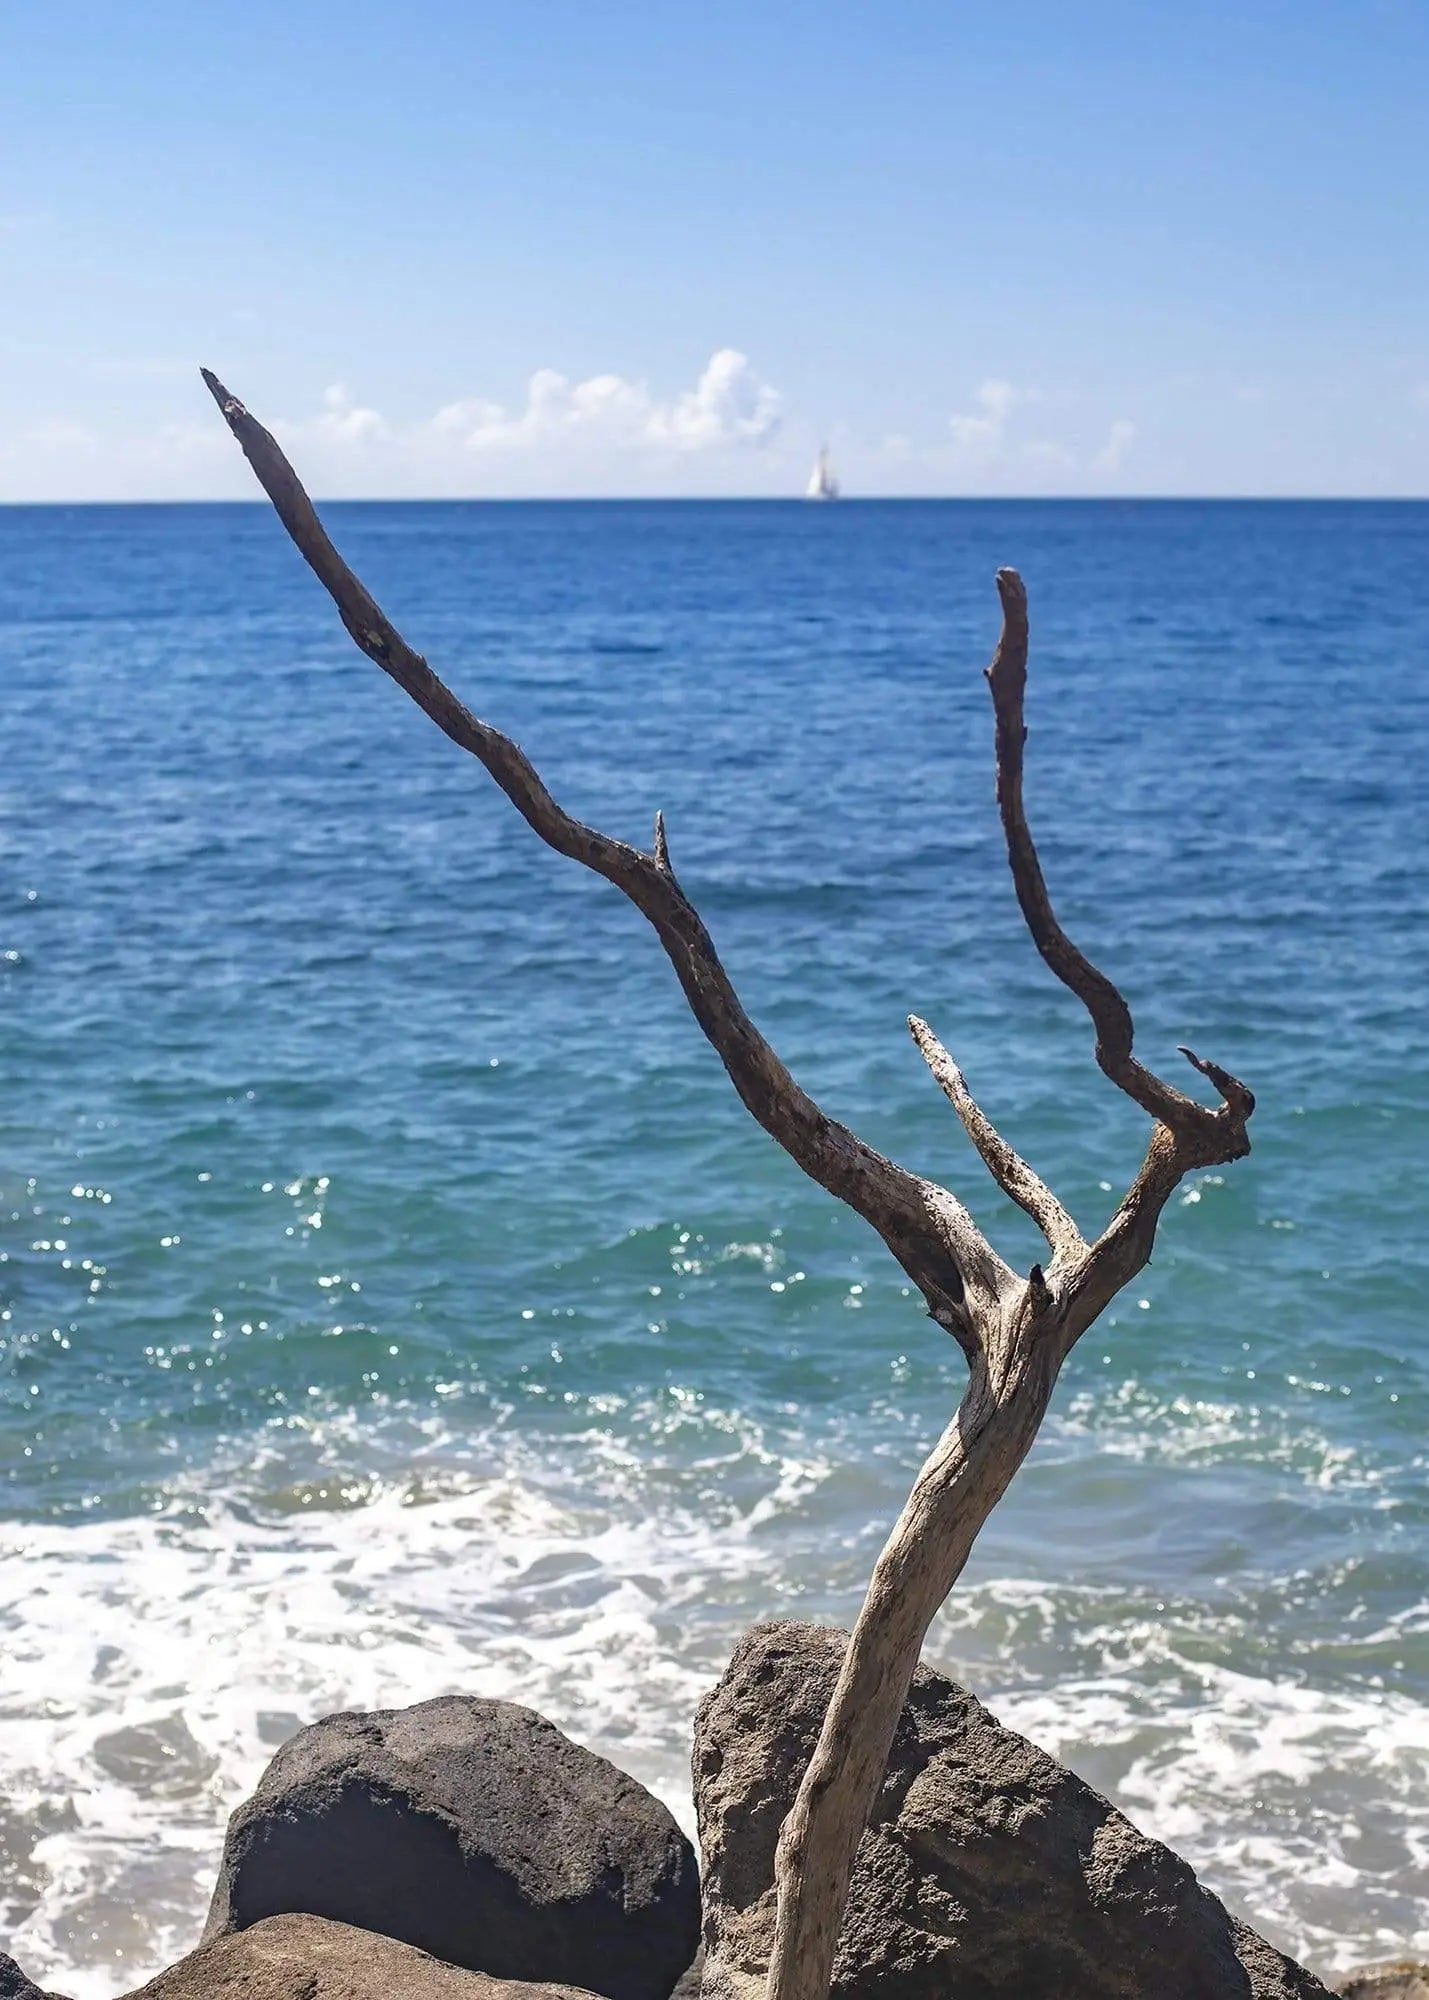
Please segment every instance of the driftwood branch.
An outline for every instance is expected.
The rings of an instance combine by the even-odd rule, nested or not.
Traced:
[[[1069,1257],[1087,1249],[1073,1218],[1047,1186],[1002,1137],[969,1092],[961,1070],[925,1022],[916,1016],[909,1016],[909,1028],[934,1077],[954,1107],[968,1135],[999,1187],[1037,1223],[1055,1256]]]
[[[1096,1059],[1105,1074],[1148,1113],[1172,1127],[1195,1126],[1214,1114],[1146,1069],[1133,1054],[1134,1025],[1130,1009],[1120,991],[1070,940],[1055,916],[1023,806],[1024,710],[1029,635],[1026,591],[1018,572],[1004,567],[996,577],[1004,618],[1002,635],[986,676],[992,693],[996,722],[997,796],[1016,895],[1033,941],[1050,970],[1085,1004],[1096,1032]],[[1226,1073],[1189,1056],[1194,1065],[1226,1092],[1227,1109],[1234,1100],[1247,1116],[1254,1103],[1248,1091]]]
[[[208,370],[203,377],[293,541],[327,590],[353,640],[460,746],[478,759],[544,842],[615,884],[653,924],[692,1010],[752,1115],[813,1179],[869,1221],[922,1293],[933,1317],[959,1340],[970,1362],[967,1392],[919,1476],[876,1566],[813,1757],[780,1837],[776,1866],[777,1904],[770,1940],[767,2000],[825,2000],[850,1874],[927,1628],[961,1571],[978,1532],[1033,1444],[1066,1354],[1115,1293],[1146,1264],[1164,1205],[1186,1172],[1246,1154],[1252,1093],[1219,1065],[1181,1051],[1222,1097],[1214,1109],[1163,1082],[1133,1055],[1133,1017],[1120,991],[1069,939],[1055,917],[1022,803],[1028,632],[1026,593],[1015,571],[998,572],[1004,627],[988,676],[995,713],[997,793],[1015,890],[1034,943],[1050,970],[1084,1002],[1094,1026],[1099,1067],[1155,1121],[1142,1168],[1103,1233],[1089,1245],[1058,1198],[1002,1137],[972,1097],[958,1066],[923,1021],[909,1017],[914,1039],[996,1183],[1039,1224],[1053,1255],[1023,1279],[1000,1257],[956,1195],[887,1159],[826,1113],[801,1088],[747,1016],[699,915],[673,875],[663,817],[658,815],[650,854],[576,820],[557,803],[517,744],[467,709],[402,637],[337,552],[278,443]]]
[[[996,576],[1005,621],[988,676],[996,720],[997,793],[1016,894],[1032,937],[1047,966],[1084,1002],[1095,1026],[1099,1067],[1156,1120],[1142,1169],[1101,1237],[1088,1246],[1055,1196],[1001,1137],[971,1097],[959,1069],[922,1021],[910,1019],[913,1036],[997,1183],[1036,1220],[1055,1253],[1046,1274],[1034,1267],[1022,1292],[981,1324],[967,1393],[919,1476],[875,1568],[808,1770],[781,1832],[776,1859],[777,1902],[766,2000],[825,2000],[856,1853],[928,1627],[965,1565],[976,1536],[1027,1454],[1045,1415],[1061,1362],[1109,1301],[1149,1260],[1161,1211],[1187,1171],[1244,1156],[1254,1098],[1246,1087],[1219,1066],[1182,1051],[1223,1095],[1214,1111],[1160,1081],[1132,1056],[1133,1021],[1124,996],[1069,939],[1055,917],[1023,807],[1024,705],[1028,635],[1026,592],[1015,570]]]
[[[670,959],[692,1012],[752,1115],[815,1181],[856,1210],[874,1227],[927,1300],[931,1315],[966,1344],[972,1338],[965,1292],[996,1293],[1012,1276],[955,1196],[890,1161],[829,1115],[800,1087],[746,1014],[701,919],[679,886],[670,865],[663,815],[657,816],[653,853],[647,853],[574,818],[557,803],[518,744],[469,710],[410,646],[336,550],[293,468],[274,438],[209,370],[202,377],[295,545],[332,598],[342,622],[357,646],[400,686],[454,743],[477,758],[538,835],[557,852],[583,864],[618,887],[651,922]]]

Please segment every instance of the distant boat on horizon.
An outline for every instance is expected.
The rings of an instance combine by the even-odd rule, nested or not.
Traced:
[[[831,465],[827,446],[820,449],[815,465],[810,475],[804,496],[807,500],[824,502],[835,501],[841,497],[840,485]]]

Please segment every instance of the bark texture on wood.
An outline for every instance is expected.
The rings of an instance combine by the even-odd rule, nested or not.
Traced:
[[[972,1097],[960,1069],[924,1021],[910,1016],[912,1035],[996,1183],[1038,1223],[1052,1254],[1023,1277],[1002,1259],[955,1194],[885,1158],[826,1112],[800,1087],[746,1014],[699,915],[675,877],[662,815],[649,853],[578,821],[558,804],[518,745],[463,705],[397,631],[334,547],[293,469],[271,435],[207,369],[203,378],[295,544],[329,593],[350,636],[459,745],[477,758],[544,842],[614,883],[653,924],[692,1011],[750,1112],[812,1178],[868,1220],[969,1359],[969,1388],[921,1473],[875,1569],[814,1754],[779,1840],[777,1917],[768,1970],[767,2000],[825,2000],[853,1863],[929,1624],[961,1571],[978,1532],[1032,1446],[1066,1354],[1111,1298],[1147,1263],[1164,1205],[1186,1172],[1243,1156],[1254,1097],[1219,1065],[1181,1051],[1221,1096],[1210,1108],[1155,1075],[1133,1054],[1133,1017],[1120,991],[1068,938],[1054,914],[1023,802],[1028,629],[1026,592],[1015,570],[998,571],[1003,631],[987,676],[995,715],[997,796],[1015,890],[1035,946],[1050,969],[1088,1008],[1100,1069],[1155,1121],[1142,1168],[1103,1233],[1089,1244],[1057,1197],[1003,1138]]]
[[[1088,1007],[1101,1070],[1156,1119],[1142,1169],[1105,1230],[1090,1246],[1055,1196],[997,1132],[970,1094],[959,1069],[924,1021],[909,1019],[914,1038],[998,1185],[1038,1223],[1053,1253],[1048,1266],[1008,1285],[993,1306],[973,1317],[971,1376],[961,1407],[926,1465],[879,1559],[810,1763],[776,1852],[777,1914],[767,1989],[768,2000],[825,2000],[854,1859],[929,1625],[961,1571],[976,1536],[1034,1442],[1064,1357],[1104,1307],[1150,1258],[1160,1211],[1187,1171],[1244,1156],[1254,1096],[1231,1074],[1183,1049],[1190,1063],[1222,1092],[1214,1110],[1160,1080],[1133,1056],[1133,1018],[1121,993],[1068,938],[1055,917],[1023,806],[1024,704],[1028,632],[1025,588],[1016,572],[1004,569],[996,576],[1005,621],[988,677],[996,719],[997,794],[1016,893],[1034,942],[1047,965]]]
[[[855,1855],[876,1796],[928,1627],[961,1573],[979,1531],[1025,1457],[1047,1410],[1060,1359],[1054,1344],[1040,1340],[1028,1290],[1017,1312],[1023,1324],[995,1382],[983,1361],[974,1362],[968,1393],[922,1470],[875,1567],[811,1761],[782,1829],[776,1854],[777,1915],[767,1992],[770,2000],[827,1993]]]

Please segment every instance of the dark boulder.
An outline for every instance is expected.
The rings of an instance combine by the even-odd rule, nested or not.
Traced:
[[[537,1713],[512,1704],[452,1695],[400,1710],[334,1715],[302,1731],[277,1752],[251,1798],[232,1815],[204,1941],[237,1932],[273,1915],[300,1910],[399,1939],[451,1964],[512,1980],[549,1981],[583,1987],[612,2000],[666,2000],[699,1944],[699,1883],[694,1853],[665,1807],[636,1781],[570,1740]]]
[[[0,2000],[64,2000],[64,1996],[46,1992],[36,1986],[12,1957],[0,1951]]]
[[[1044,1752],[1001,1726],[975,1699],[935,1671],[918,1669],[878,1801],[860,1847],[832,1987],[837,2000],[1226,2000],[1330,2000],[1327,1987],[1232,1917],[1175,1853],[1145,1836],[1103,1799]],[[742,1640],[721,1682],[702,1702],[695,1729],[694,1780],[704,1867],[706,2000],[754,2000],[774,1927],[773,1861],[777,1834],[810,1756],[848,1635],[798,1623],[758,1626]]]
[[[512,1982],[457,1968],[390,1938],[308,1915],[287,1915],[266,1919],[248,1930],[211,1941],[130,1995],[127,2000],[592,2000],[573,1986]]]

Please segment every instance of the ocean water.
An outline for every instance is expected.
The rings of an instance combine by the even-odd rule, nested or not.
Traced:
[[[486,778],[357,653],[264,506],[0,509],[0,1939],[35,1975],[91,2000],[132,1985],[195,1941],[229,1810],[288,1732],[325,1711],[465,1689],[527,1701],[655,1786],[687,1824],[690,1716],[742,1627],[769,1613],[846,1620],[916,1465],[958,1398],[963,1366],[869,1229],[804,1179],[742,1112],[645,925],[612,889],[545,851]],[[1175,1076],[1181,1040],[1237,1070],[1259,1093],[1251,1160],[1191,1180],[1167,1212],[1155,1263],[1072,1356],[1044,1435],[931,1636],[929,1654],[1189,1858],[1230,1905],[1321,1970],[1429,1943],[1429,1355],[1424,1237],[1429,1097],[1429,505],[333,505],[331,527],[390,613],[477,709],[518,737],[571,808],[635,840],[664,808],[674,858],[754,1016],[820,1101],[882,1148],[960,1190],[1011,1258],[1038,1255],[1030,1226],[995,1193],[905,1033],[910,1009],[930,1019],[1001,1126],[1092,1228],[1135,1171],[1146,1122],[1098,1076],[1082,1010],[1044,971],[1019,925],[996,825],[984,667],[996,634],[995,566],[1020,566],[1033,598],[1028,805],[1063,921],[1132,998],[1144,1057]]]

